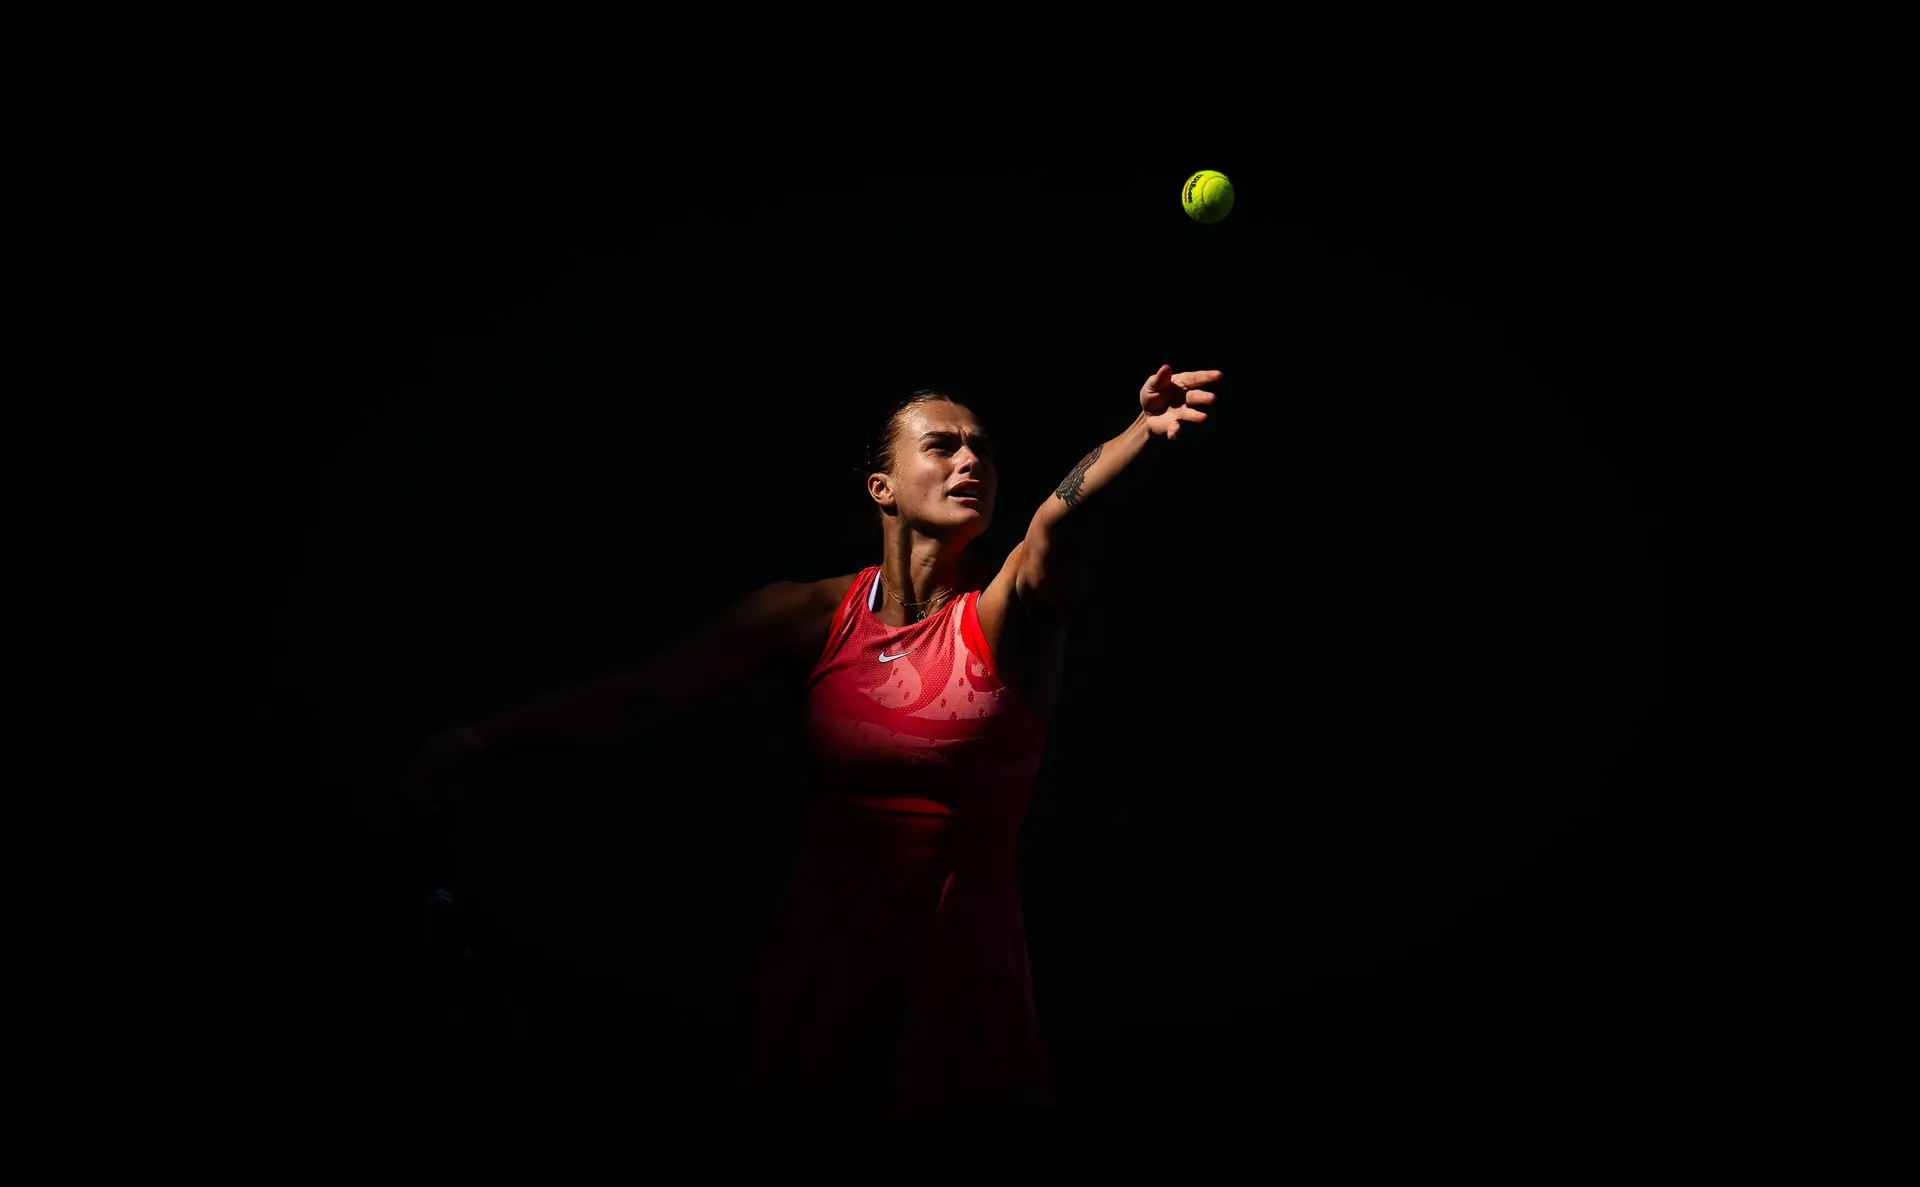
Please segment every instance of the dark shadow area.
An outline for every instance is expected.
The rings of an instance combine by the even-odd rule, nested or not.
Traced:
[[[1825,175],[1815,108],[1749,78],[1657,79],[1626,100],[1547,72],[1509,85],[1351,78],[1323,86],[1245,61],[1222,73],[1207,121],[1114,86],[1115,64],[1084,54],[1022,93],[915,85],[914,64],[881,59],[861,87],[773,62],[688,67],[642,84],[377,75],[347,87],[303,75],[187,81],[112,108],[95,167],[132,187],[101,239],[103,360],[118,386],[88,426],[99,578],[91,587],[96,779],[112,812],[92,858],[106,912],[80,1033],[102,1080],[92,1107],[154,1134],[189,1116],[348,1145],[383,1134],[473,1146],[491,1131],[725,1136],[733,996],[793,858],[799,738],[791,690],[763,682],[611,750],[514,763],[482,784],[457,836],[462,932],[441,947],[389,815],[396,769],[435,730],[644,659],[761,582],[850,572],[877,559],[856,468],[870,420],[893,397],[930,385],[968,397],[998,440],[1004,473],[996,554],[1082,452],[1126,425],[1139,382],[1160,363],[1226,372],[1217,419],[1116,521],[1020,850],[1036,992],[1065,1095],[1055,1157],[1318,1142],[1335,1133],[1829,1133],[1854,986],[1838,883],[1857,825],[1836,808],[1853,705],[1851,480],[1842,448],[1860,407],[1819,363],[1832,328],[1821,244],[1835,216],[1790,180]],[[1195,168],[1227,171],[1239,200],[1219,226],[1188,221],[1174,195]],[[715,1144],[745,1166],[762,1147]]]

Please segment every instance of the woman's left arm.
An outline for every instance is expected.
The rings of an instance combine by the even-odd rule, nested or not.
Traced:
[[[1071,470],[1033,516],[1024,540],[1011,557],[1009,593],[1029,617],[1058,621],[1071,611],[1084,589],[1090,536],[1118,493],[1140,475],[1152,457],[1167,448],[1181,434],[1203,424],[1216,395],[1206,387],[1222,378],[1219,370],[1176,373],[1164,364],[1139,390],[1139,415],[1125,431],[1088,452]]]

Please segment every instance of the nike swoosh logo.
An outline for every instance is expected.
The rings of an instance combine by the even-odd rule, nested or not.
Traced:
[[[879,656],[879,661],[883,663],[894,661],[912,653],[916,648],[898,654],[889,656],[883,650]]]

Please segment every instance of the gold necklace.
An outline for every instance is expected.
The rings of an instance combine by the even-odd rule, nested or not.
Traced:
[[[916,602],[909,602],[898,597],[882,577],[882,587],[889,598],[901,606],[916,621],[923,620],[933,613],[932,609],[920,610],[916,607],[930,607],[952,597],[952,590],[944,590],[927,600]]]

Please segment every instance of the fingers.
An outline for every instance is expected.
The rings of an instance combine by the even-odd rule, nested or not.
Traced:
[[[1168,408],[1163,414],[1152,419],[1151,430],[1168,441],[1176,439],[1185,425],[1201,425],[1208,419],[1208,414],[1197,409],[1183,406]]]
[[[1187,403],[1207,403],[1212,401],[1213,394],[1203,390],[1205,385],[1217,382],[1223,377],[1223,372],[1216,370],[1208,370],[1174,373],[1170,365],[1163,364],[1146,382],[1146,390],[1172,395],[1179,393],[1182,400]]]
[[[1170,377],[1173,383],[1189,390],[1219,381],[1222,377],[1222,372],[1215,370],[1204,370],[1172,374]],[[1171,369],[1163,366],[1162,372],[1170,371]]]

